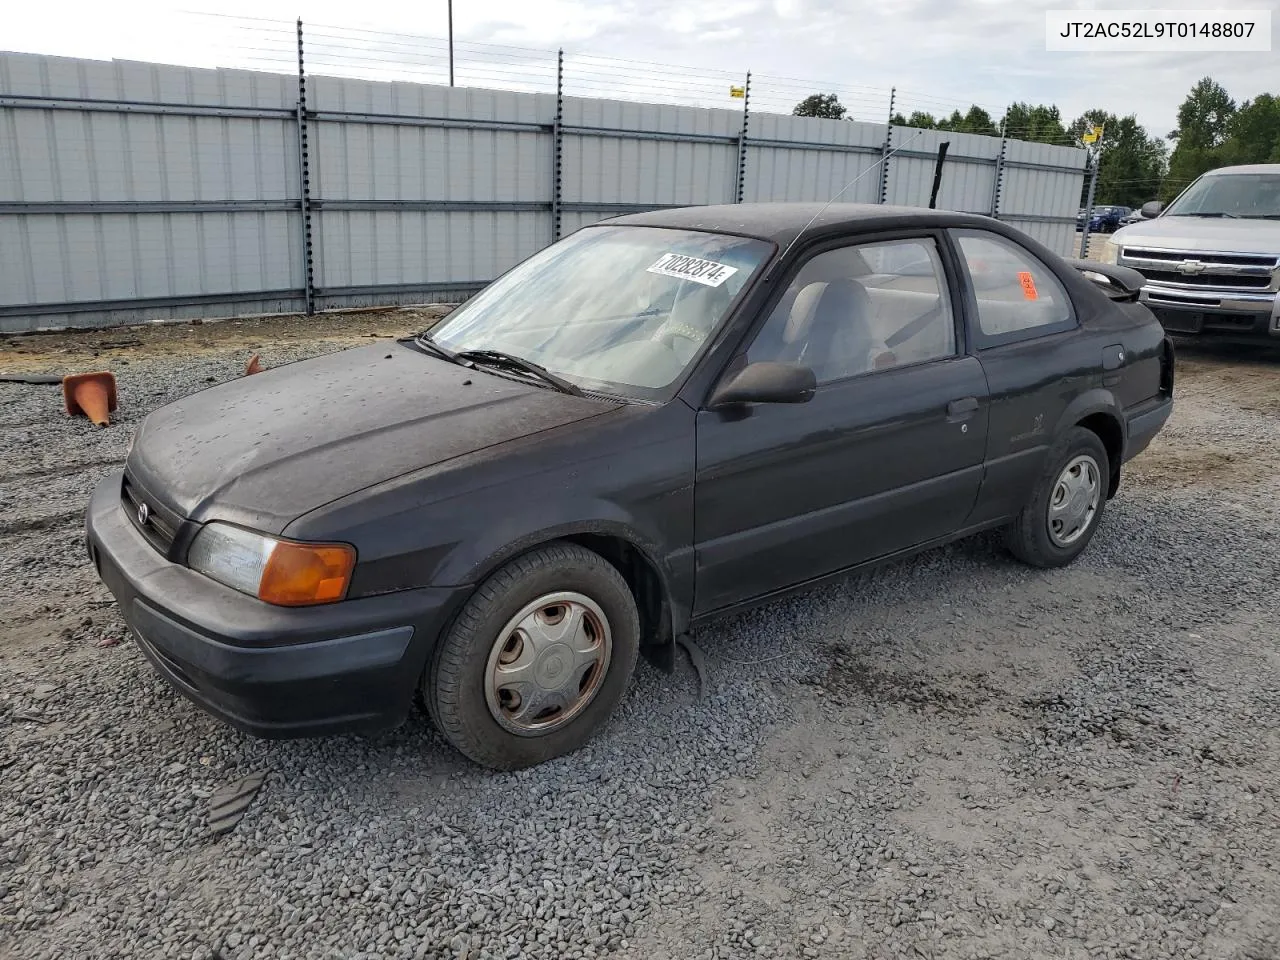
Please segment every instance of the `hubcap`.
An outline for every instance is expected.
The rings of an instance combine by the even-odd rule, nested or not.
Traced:
[[[608,620],[599,606],[587,596],[571,592],[560,592],[541,596],[517,612],[500,631],[489,656],[485,674],[485,697],[492,716],[506,731],[522,736],[542,736],[569,723],[585,709],[600,689],[610,664],[612,641]]]
[[[1090,526],[1097,512],[1101,496],[1101,483],[1098,465],[1090,455],[1080,455],[1071,460],[1060,474],[1055,484],[1049,501],[1047,522],[1049,537],[1054,544],[1061,547],[1069,546],[1078,540]]]

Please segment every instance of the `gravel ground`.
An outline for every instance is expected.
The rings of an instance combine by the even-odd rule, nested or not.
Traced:
[[[82,555],[80,525],[88,491],[123,455],[131,429],[149,408],[236,374],[255,349],[269,365],[423,325],[422,315],[398,312],[317,320],[214,324],[6,341],[4,367],[63,373],[103,366],[116,371],[123,401],[117,424],[103,431],[61,414],[57,387],[0,385],[0,578],[15,585],[0,615],[0,957],[360,958],[463,957],[1143,957],[1268,958],[1280,957],[1280,664],[1276,594],[1280,363],[1186,351],[1180,360],[1178,409],[1165,434],[1132,467],[1091,548],[1071,569],[1049,573],[1019,567],[984,536],[726,620],[698,634],[710,668],[705,697],[688,662],[670,677],[643,663],[619,715],[587,749],[534,770],[499,775],[462,762],[419,716],[385,737],[266,743],[229,731],[178,697],[149,669]],[[267,777],[243,822],[222,838],[207,834],[208,798],[216,788],[259,770]]]

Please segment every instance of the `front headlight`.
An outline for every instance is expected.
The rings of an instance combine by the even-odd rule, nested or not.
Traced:
[[[197,535],[188,552],[187,562],[191,568],[231,588],[276,605],[300,606],[340,601],[346,594],[356,559],[355,549],[347,544],[330,543],[320,544],[284,540],[263,535],[227,523],[214,522],[206,525]]]
[[[1103,246],[1100,256],[1101,262],[1114,265],[1118,263],[1120,246],[1113,238],[1108,237]]]

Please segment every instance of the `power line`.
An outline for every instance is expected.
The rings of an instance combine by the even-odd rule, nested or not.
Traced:
[[[746,72],[632,59],[569,49],[565,53],[564,85],[570,96],[662,103],[737,110],[740,104],[720,101]],[[310,61],[325,76],[357,75],[362,79],[393,81],[399,77],[419,82],[439,82],[445,74],[451,41],[437,36],[318,22],[307,24],[303,39]],[[473,87],[530,91],[549,89],[554,80],[557,51],[547,48],[454,39],[452,43],[459,82]],[[869,85],[766,74],[753,75],[752,112],[793,117],[796,105],[815,93],[833,93],[845,108],[845,119],[884,124],[890,100],[889,89]],[[234,32],[255,38],[247,43],[230,42],[230,56],[243,62],[282,67],[292,64],[291,49],[295,26],[292,22],[263,17],[185,10],[182,14],[226,23]],[[898,89],[894,115],[940,112],[942,120],[977,106],[998,121],[1008,108],[995,109],[970,100]],[[1048,134],[1035,125],[1004,129],[1009,138],[1069,147],[1080,146],[1073,136]]]

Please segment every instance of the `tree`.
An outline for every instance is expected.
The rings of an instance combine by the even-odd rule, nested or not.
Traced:
[[[1112,204],[1136,207],[1158,196],[1165,171],[1167,147],[1161,139],[1150,136],[1132,114],[1120,118],[1104,110],[1090,110],[1070,124],[1068,135],[1087,147],[1080,138],[1092,127],[1104,126],[1103,138],[1094,147],[1097,151],[1098,179],[1094,202],[1100,204]]]
[[[964,133],[969,133],[990,136],[999,136],[999,130],[989,113],[977,105],[972,105],[964,115],[957,110],[953,111],[950,117],[939,119],[936,123],[936,129]]]
[[[1236,110],[1236,105],[1222,86],[1206,76],[1195,84],[1178,111],[1178,128],[1169,134],[1169,139],[1177,140],[1179,144],[1195,148],[1212,148],[1220,146],[1226,139],[1230,122]]]
[[[1010,138],[1027,141],[1064,145],[1069,143],[1070,138],[1063,124],[1059,109],[1054,105],[1038,105],[1032,106],[1026,103],[1018,102],[1010,105],[1006,111],[1002,123],[1004,134]]]
[[[1221,149],[1227,140],[1232,120],[1236,112],[1236,105],[1222,86],[1206,76],[1195,84],[1178,111],[1178,128],[1170,133],[1169,138],[1178,142],[1169,160],[1169,178],[1162,192],[1162,199],[1169,200],[1191,181],[1205,172],[1222,164]]]
[[[908,117],[899,112],[895,113],[891,120],[891,125],[921,129],[933,129],[937,128],[937,122],[930,114],[920,111],[915,111]]]
[[[807,97],[795,106],[793,110],[793,115],[831,119],[844,119],[847,113],[846,108],[840,103],[836,94],[815,93]]]
[[[1280,162],[1280,97],[1269,94],[1261,94],[1256,99],[1242,103],[1229,122],[1227,139],[1219,151],[1223,164],[1267,163]]]

